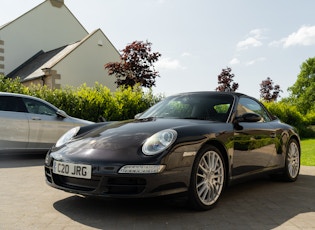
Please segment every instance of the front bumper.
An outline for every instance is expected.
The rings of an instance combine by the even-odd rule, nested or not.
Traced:
[[[52,169],[53,162],[50,162],[49,165],[45,164],[45,175],[47,184],[55,188],[63,190],[67,192],[90,196],[117,197],[117,198],[130,197],[151,197],[179,193],[187,191],[188,189],[190,178],[190,167],[181,167],[170,170],[166,168],[162,173],[146,174],[118,173],[118,171],[121,166],[111,165],[92,165],[92,179],[83,179],[60,175],[53,173],[53,167]]]

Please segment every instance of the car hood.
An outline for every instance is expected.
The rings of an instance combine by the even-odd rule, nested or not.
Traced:
[[[90,162],[94,161],[99,163],[102,161],[111,162],[109,161],[118,162],[145,162],[148,157],[144,156],[141,152],[142,145],[146,139],[155,133],[165,129],[171,128],[178,131],[178,139],[182,138],[182,133],[180,130],[186,129],[191,130],[190,136],[194,136],[195,140],[200,140],[205,137],[200,133],[192,133],[196,130],[199,130],[207,124],[214,123],[210,121],[195,120],[175,119],[153,119],[139,120],[131,120],[127,121],[110,123],[95,129],[86,134],[75,139],[68,143],[60,149],[52,149],[53,155],[56,156],[62,156],[63,160],[68,161],[72,161],[83,162],[88,159]],[[154,157],[150,157],[152,163],[160,157],[161,155]],[[199,129],[193,129],[190,127],[196,127],[199,126]]]
[[[192,120],[176,119],[160,119],[150,118],[152,119],[140,120],[133,120],[118,122],[111,123],[103,126],[94,130],[74,141],[68,144],[69,147],[81,148],[106,149],[118,149],[122,148],[129,147],[133,145],[139,146],[149,137],[159,131],[166,129],[173,129],[177,130],[186,127],[199,126],[203,126],[207,123],[211,123],[211,121]]]

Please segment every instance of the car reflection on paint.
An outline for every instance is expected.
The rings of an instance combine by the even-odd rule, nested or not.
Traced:
[[[99,123],[79,128],[75,128],[66,133],[47,154],[45,161],[45,174],[48,185],[58,189],[87,196],[97,196],[123,198],[136,197],[149,197],[181,193],[187,195],[191,207],[198,210],[207,210],[216,205],[225,187],[235,180],[260,173],[280,174],[285,181],[295,181],[299,175],[300,165],[300,146],[299,137],[294,128],[281,122],[269,113],[263,105],[255,99],[239,93],[205,92],[193,92],[180,94],[168,97],[133,119],[127,121]]]

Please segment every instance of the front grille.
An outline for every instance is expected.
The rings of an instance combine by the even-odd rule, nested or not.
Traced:
[[[87,192],[93,192],[93,194],[98,195],[134,195],[139,194],[144,191],[146,185],[146,181],[142,178],[116,177],[109,177],[92,175],[92,179],[87,179],[75,178],[54,174],[51,175],[55,184],[64,188]],[[48,180],[51,182],[51,179]]]
[[[53,178],[54,182],[58,185],[66,188],[79,190],[82,191],[94,191],[98,186],[101,176],[92,176],[92,178],[91,179],[87,179],[75,178],[65,176],[54,174],[53,173]]]
[[[106,188],[106,193],[109,194],[121,195],[128,194],[137,194],[141,193],[145,189],[146,183],[145,179],[141,178],[120,178],[110,177],[112,178],[108,178],[104,188]]]

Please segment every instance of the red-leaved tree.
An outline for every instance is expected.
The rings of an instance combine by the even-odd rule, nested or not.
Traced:
[[[150,88],[155,85],[156,77],[159,77],[159,73],[154,68],[154,64],[158,59],[161,55],[160,53],[151,51],[151,47],[152,43],[148,42],[139,41],[135,41],[126,46],[122,51],[121,58],[121,62],[111,62],[104,65],[104,66],[108,71],[109,75],[115,75],[117,79],[116,80],[117,87],[122,86],[135,86],[136,84],[140,84],[140,86]]]
[[[238,89],[239,85],[238,83],[233,82],[234,74],[231,73],[231,68],[227,67],[226,69],[222,69],[222,71],[220,75],[218,75],[218,82],[219,86],[216,89],[216,91],[227,92],[234,92]]]
[[[280,85],[274,85],[273,81],[268,77],[267,79],[262,81],[260,84],[260,98],[265,101],[272,102],[272,101],[276,101],[278,97],[280,97],[279,93],[283,91],[280,89]]]

